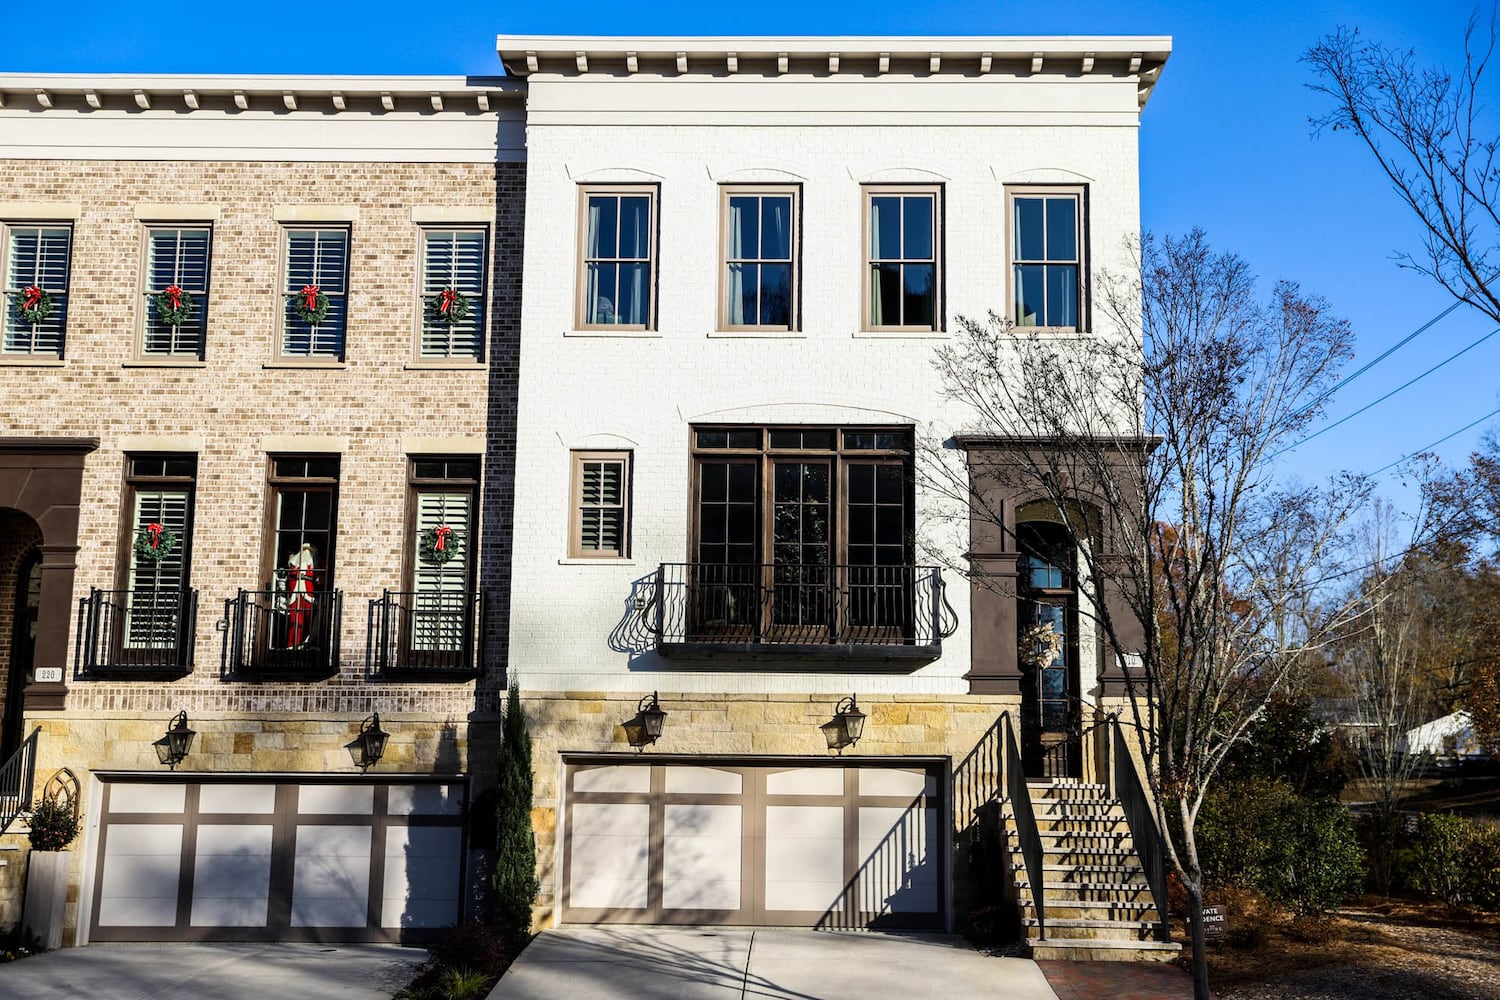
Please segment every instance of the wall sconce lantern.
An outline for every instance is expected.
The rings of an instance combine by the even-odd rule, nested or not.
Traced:
[[[346,748],[349,752],[354,764],[363,772],[377,763],[382,758],[389,735],[380,728],[380,721],[378,712],[362,722],[358,736]]]
[[[835,715],[830,721],[819,726],[827,742],[827,747],[841,753],[844,748],[857,744],[862,735],[866,716],[857,706],[855,695],[851,696],[837,703]]]
[[[653,744],[660,738],[667,713],[659,708],[658,694],[654,691],[651,695],[642,697],[639,702],[637,715],[623,724],[629,744],[639,750],[643,750],[646,745]]]
[[[190,752],[196,732],[189,727],[186,710],[179,712],[170,723],[163,737],[153,743],[160,762],[173,770]]]

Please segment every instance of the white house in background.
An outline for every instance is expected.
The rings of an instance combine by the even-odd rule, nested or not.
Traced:
[[[936,570],[917,542],[939,532],[940,501],[915,486],[914,442],[929,424],[946,436],[964,430],[964,414],[945,411],[932,359],[961,317],[997,312],[1086,348],[1102,317],[1090,304],[1103,272],[1129,269],[1123,243],[1139,229],[1137,136],[1141,110],[1170,51],[1169,38],[623,38],[499,37],[506,72],[527,79],[527,195],[509,662],[527,703],[536,755],[536,818],[544,878],[539,920],[942,927],[951,924],[958,884],[950,831],[973,820],[952,802],[951,781],[1007,708],[1044,717],[1039,692],[1068,709],[1073,751],[1049,777],[1080,776],[1077,718],[1121,690],[1088,636],[1080,637],[1072,574],[1053,553],[1057,528],[1017,496],[1006,521],[1033,544],[1029,563],[1012,538],[956,542],[994,575],[1024,575],[1028,597],[972,599],[967,583]],[[1067,639],[1042,678],[1017,664],[1017,625],[1052,620]],[[865,715],[862,741],[834,758],[823,726],[852,694]],[[661,735],[644,755],[630,748],[626,725],[655,696],[666,715]]]
[[[1406,753],[1430,755],[1439,758],[1459,760],[1477,758],[1485,754],[1476,738],[1471,717],[1467,711],[1457,711],[1408,730],[1401,740]]]

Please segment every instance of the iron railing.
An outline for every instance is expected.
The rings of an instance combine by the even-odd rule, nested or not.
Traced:
[[[659,565],[652,598],[642,611],[642,622],[655,633],[659,646],[690,644],[751,646],[770,645],[849,645],[936,648],[957,627],[957,617],[946,599],[940,571],[936,567],[821,564],[680,563]]]
[[[1002,715],[1005,740],[1005,776],[1007,796],[1011,802],[1013,818],[1026,869],[1035,911],[1039,938],[1045,941],[1045,882],[1044,853],[1023,768],[1022,759],[1015,732],[1008,712]]]
[[[4,834],[19,815],[30,811],[32,805],[37,746],[41,730],[38,726],[31,734],[0,768],[0,834]]]
[[[462,590],[401,592],[385,590],[381,599],[372,602],[376,670],[381,674],[442,675],[472,675],[477,672],[477,638],[482,617],[482,599],[479,592]]]
[[[283,589],[264,591],[239,590],[236,597],[225,601],[225,619],[228,629],[225,671],[231,676],[300,677],[328,676],[338,671],[343,594],[338,590],[316,590],[306,593],[292,593]]]
[[[198,595],[194,589],[156,589],[102,590],[93,587],[85,603],[83,622],[84,632],[80,668],[86,674],[118,673],[147,676],[180,675],[191,673],[196,635]]]
[[[1165,852],[1153,809],[1127,744],[1118,716],[1111,714],[1107,720],[1112,732],[1112,750],[1113,790],[1125,813],[1133,842],[1142,863],[1160,921],[1157,930],[1158,940],[1168,940],[1169,931]]]

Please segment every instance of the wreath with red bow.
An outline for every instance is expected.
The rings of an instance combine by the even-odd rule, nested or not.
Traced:
[[[297,315],[301,321],[310,325],[317,325],[325,319],[329,310],[329,300],[327,295],[321,291],[319,285],[309,284],[294,294],[293,304]]]
[[[470,315],[471,307],[469,299],[464,293],[449,287],[426,299],[430,315],[435,319],[453,325],[460,323]]]
[[[177,549],[178,537],[170,528],[153,521],[139,530],[136,536],[133,547],[137,557],[158,563],[172,554]]]
[[[171,284],[153,298],[157,316],[165,323],[172,326],[179,326],[191,318],[193,308],[195,303],[191,294],[175,284]]]
[[[29,325],[40,324],[46,320],[54,310],[55,304],[51,295],[47,290],[36,285],[29,285],[21,290],[17,299],[17,309],[20,320]]]
[[[429,528],[422,533],[420,544],[420,555],[426,561],[441,564],[447,563],[458,556],[461,540],[461,534],[444,523],[434,528]]]

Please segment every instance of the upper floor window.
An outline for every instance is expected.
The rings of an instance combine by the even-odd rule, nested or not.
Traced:
[[[486,276],[485,271],[487,232],[483,227],[467,228],[426,228],[422,229],[421,324],[418,349],[419,357],[426,359],[480,360],[482,356],[486,316],[485,303]]]
[[[580,246],[578,324],[580,328],[654,329],[656,218],[657,190],[653,186],[613,188],[584,188],[581,192]]]
[[[791,330],[796,329],[799,193],[795,187],[753,189],[730,187],[723,189],[723,262],[720,323],[722,329]]]
[[[345,352],[349,250],[349,229],[340,227],[286,228],[283,294],[284,301],[283,328],[280,350],[282,357],[342,360]]]
[[[1026,189],[1010,191],[1011,321],[1016,327],[1041,327],[1065,330],[1082,329],[1083,273],[1083,193],[1081,189]]]
[[[5,256],[3,265],[5,302],[3,354],[60,359],[63,355],[67,312],[72,229],[69,225],[46,224],[42,225],[5,226]]]
[[[871,187],[865,189],[865,330],[912,331],[931,331],[941,329],[941,188],[934,186],[911,188]]]
[[[142,355],[200,359],[204,351],[208,299],[211,233],[209,226],[152,226],[146,230],[146,262],[144,278],[145,317],[141,348]]]

